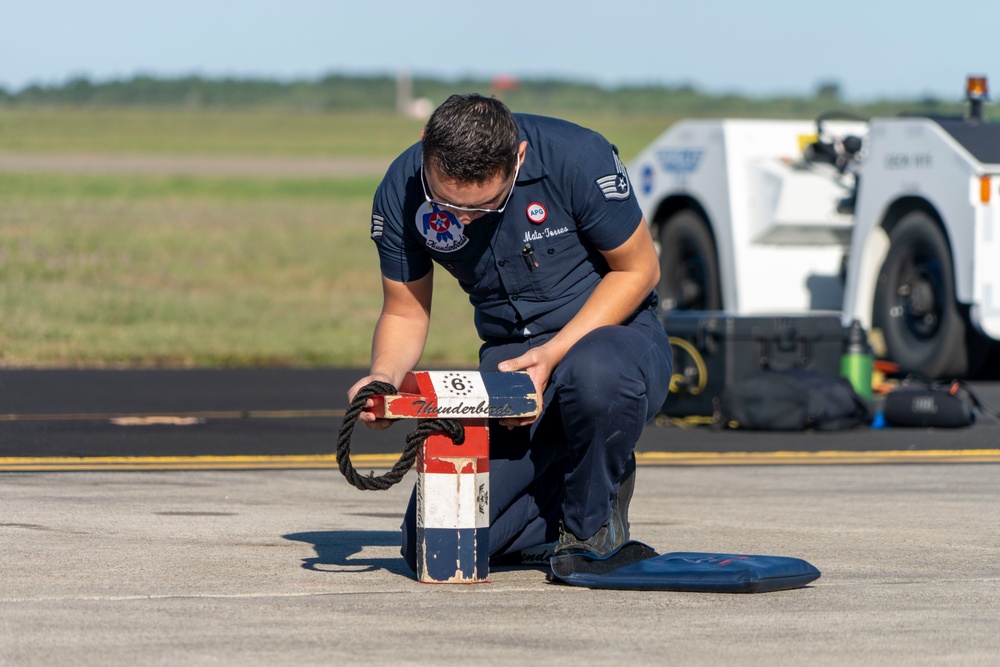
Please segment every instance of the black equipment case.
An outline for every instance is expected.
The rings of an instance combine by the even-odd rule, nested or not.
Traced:
[[[728,385],[760,369],[809,368],[837,378],[840,374],[840,361],[845,339],[845,330],[841,324],[839,313],[829,311],[798,315],[754,316],[738,316],[719,311],[666,311],[660,319],[671,340],[674,362],[671,389],[662,411],[668,417],[713,416],[717,400]]]

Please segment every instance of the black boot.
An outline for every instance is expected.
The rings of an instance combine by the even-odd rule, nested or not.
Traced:
[[[628,508],[634,490],[636,463],[634,454],[628,460],[622,480],[612,504],[611,516],[594,535],[583,541],[560,524],[560,535],[559,542],[555,549],[554,555],[591,554],[599,558],[613,552],[629,540]]]

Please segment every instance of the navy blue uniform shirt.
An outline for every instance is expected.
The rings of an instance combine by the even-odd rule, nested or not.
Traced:
[[[371,235],[377,246],[382,274],[392,280],[406,282],[424,277],[436,262],[456,278],[474,305],[476,329],[483,340],[494,338],[521,338],[558,331],[577,313],[608,268],[599,250],[613,250],[631,237],[643,217],[632,193],[627,173],[613,146],[598,133],[562,120],[515,113],[521,140],[527,142],[526,156],[507,206],[503,214],[487,214],[464,226],[452,213],[427,203],[420,180],[421,144],[413,145],[392,163],[374,197]]]

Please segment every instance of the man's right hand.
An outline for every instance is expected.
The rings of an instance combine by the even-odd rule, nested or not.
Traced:
[[[374,430],[384,430],[393,424],[395,420],[385,419],[378,419],[370,410],[374,405],[374,400],[370,398],[365,403],[363,410],[358,417],[358,421],[364,424],[365,426]],[[390,378],[383,374],[375,374],[364,377],[352,386],[348,392],[348,397],[349,403],[353,403],[356,394],[365,386],[373,381],[387,382],[393,384]]]

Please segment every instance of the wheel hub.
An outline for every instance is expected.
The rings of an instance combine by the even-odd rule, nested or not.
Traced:
[[[912,285],[910,289],[909,304],[909,310],[914,317],[922,317],[933,312],[936,308],[936,301],[934,291],[932,286],[927,280],[920,280]]]
[[[685,309],[691,309],[693,304],[698,304],[702,298],[703,290],[701,285],[696,276],[689,275],[681,282],[679,298]]]
[[[929,338],[934,335],[940,320],[940,301],[938,297],[933,271],[925,266],[920,266],[901,284],[897,293],[901,299],[902,310],[908,326],[914,334],[921,338]]]
[[[682,271],[682,278],[679,282],[679,292],[678,296],[683,310],[704,309],[703,301],[705,292],[704,285],[706,279],[703,265],[698,255],[687,249],[683,262]]]

